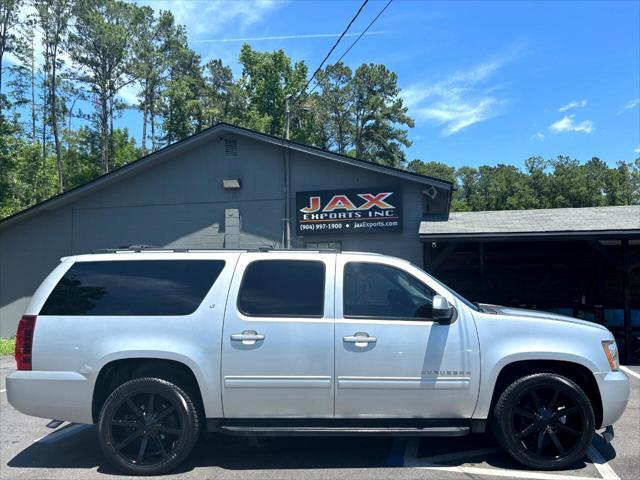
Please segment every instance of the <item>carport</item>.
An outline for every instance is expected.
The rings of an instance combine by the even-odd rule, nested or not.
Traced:
[[[606,325],[616,336],[624,363],[640,362],[640,206],[614,206],[609,207],[471,212],[454,212],[446,218],[424,219],[420,225],[420,237],[423,242],[425,269],[473,301],[552,311],[587,319]]]

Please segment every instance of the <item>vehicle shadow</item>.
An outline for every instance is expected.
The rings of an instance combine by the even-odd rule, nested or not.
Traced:
[[[412,441],[408,438],[376,437],[273,437],[261,438],[212,434],[204,434],[190,456],[173,474],[187,473],[197,468],[211,467],[235,471],[272,469],[277,470],[361,468],[376,468],[401,466],[406,442]],[[100,449],[95,426],[73,425],[58,430],[23,450],[10,460],[6,465],[12,468],[45,469],[96,469],[100,474],[113,475],[119,473],[106,463]],[[457,466],[472,462],[499,469],[522,470],[524,469],[499,450],[490,435],[473,435],[459,438],[423,438],[419,440],[417,452],[418,461],[447,456],[446,461],[437,462],[448,466]],[[609,445],[597,447],[607,461],[615,456],[615,450]],[[590,467],[586,458],[571,470],[580,470]],[[485,451],[477,455],[472,453],[481,450]]]

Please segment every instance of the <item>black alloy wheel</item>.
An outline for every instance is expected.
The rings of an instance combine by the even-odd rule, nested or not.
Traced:
[[[517,380],[502,393],[494,411],[494,427],[500,444],[517,461],[531,468],[544,469],[560,469],[574,464],[584,456],[590,444],[595,428],[594,413],[588,398],[581,388],[569,379],[556,374],[535,374]]]
[[[197,411],[190,397],[176,385],[161,379],[153,378],[141,378],[129,381],[119,387],[110,395],[102,409],[99,421],[99,430],[101,447],[109,461],[121,471],[136,475],[155,475],[167,472],[179,464],[190,452],[198,437],[200,424]]]

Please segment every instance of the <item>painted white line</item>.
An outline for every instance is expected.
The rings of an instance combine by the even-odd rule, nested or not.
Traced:
[[[1,391],[0,389],[0,393],[5,393],[6,391],[6,389],[2,389]]]
[[[621,370],[627,374],[632,376],[640,380],[640,374],[629,368],[621,365],[619,366],[620,370]]]
[[[470,467],[443,467],[435,466],[413,467],[420,469],[457,473],[469,475],[485,475],[497,477],[507,477],[521,479],[548,480],[596,480],[592,477],[586,477],[570,475],[535,472],[523,470],[496,469],[492,468]]]
[[[421,458],[417,458],[418,446],[418,439],[409,439],[406,445],[404,462],[404,466],[409,468],[457,473],[468,476],[479,475],[484,475],[498,477],[506,477],[522,479],[543,480],[594,480],[594,478],[558,473],[553,473],[485,467],[457,466],[446,466],[438,465],[439,462],[455,461],[485,455],[501,450],[497,448],[488,448]],[[621,480],[595,448],[591,446],[588,452],[588,457],[597,469],[603,480]]]
[[[597,469],[603,480],[620,480],[620,478],[602,456],[600,452],[599,452],[592,444],[587,451],[587,455],[589,459]]]

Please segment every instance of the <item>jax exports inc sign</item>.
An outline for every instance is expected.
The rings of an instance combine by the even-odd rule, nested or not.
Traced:
[[[400,231],[402,226],[401,197],[401,192],[399,188],[378,188],[374,189],[359,189],[301,192],[297,192],[296,196],[297,222],[297,231],[298,235],[313,234],[339,234],[393,231]]]

